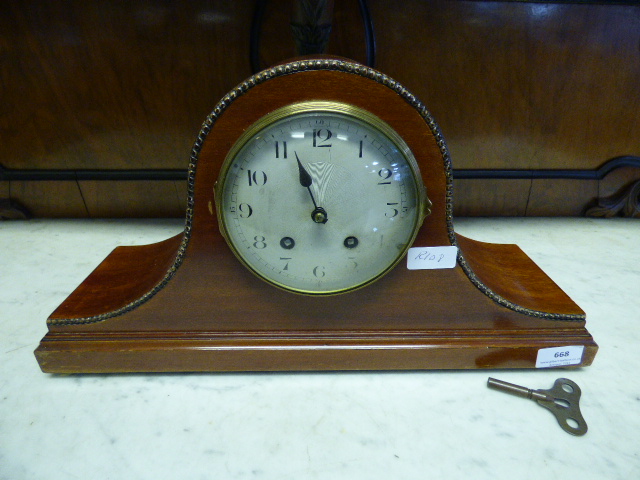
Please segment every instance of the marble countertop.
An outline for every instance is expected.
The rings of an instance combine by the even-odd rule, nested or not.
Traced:
[[[533,370],[353,373],[50,375],[41,372],[32,353],[46,331],[45,319],[115,246],[153,243],[182,231],[182,220],[41,220],[0,222],[0,479],[249,479],[494,479],[640,479],[640,220],[480,218],[455,220],[456,231],[475,239],[499,243],[516,243],[587,312],[587,327],[600,347],[592,366],[574,370]],[[486,388],[488,376],[534,388],[550,388],[557,377],[567,376],[582,388],[581,410],[590,428],[585,437],[574,437],[561,430],[552,414],[532,402]]]

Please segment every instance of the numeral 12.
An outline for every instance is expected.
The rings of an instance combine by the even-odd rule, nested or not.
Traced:
[[[327,143],[332,136],[332,132],[327,129],[313,129],[313,147],[331,147],[332,145],[331,143]]]

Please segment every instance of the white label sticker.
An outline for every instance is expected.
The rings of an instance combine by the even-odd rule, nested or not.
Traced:
[[[443,269],[455,267],[457,258],[457,247],[453,246],[441,246],[437,247],[413,247],[408,250],[407,259],[407,268],[411,270],[426,269]]]
[[[565,347],[556,347],[541,349],[538,352],[536,363],[536,368],[546,368],[573,365],[579,365],[582,361],[584,346],[567,346]]]

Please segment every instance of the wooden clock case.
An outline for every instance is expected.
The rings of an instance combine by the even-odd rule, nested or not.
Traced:
[[[205,122],[192,151],[188,180],[189,197],[184,233],[154,245],[117,247],[48,318],[48,331],[35,353],[43,372],[74,373],[109,372],[366,370],[425,369],[534,368],[538,349],[559,346],[585,346],[581,366],[590,365],[598,348],[585,326],[585,313],[538,267],[517,246],[481,243],[456,234],[453,227],[451,162],[443,137],[424,105],[397,82],[377,71],[343,59],[303,59],[273,67],[246,80],[221,100]],[[241,265],[219,233],[213,191],[222,163],[233,144],[253,122],[277,108],[306,100],[329,100],[352,104],[373,113],[396,130],[413,151],[433,206],[413,245],[418,246],[459,246],[457,267],[443,270],[408,270],[402,262],[386,276],[363,289],[340,295],[313,297],[286,292],[261,281]]]

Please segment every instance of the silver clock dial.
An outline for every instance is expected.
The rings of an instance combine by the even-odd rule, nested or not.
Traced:
[[[386,124],[364,111],[343,104],[307,102],[282,109],[258,121],[233,148],[224,164],[216,194],[217,207],[222,231],[233,251],[246,266],[261,278],[284,289],[309,294],[333,294],[358,288],[380,277],[399,261],[414,238],[425,214],[427,200],[415,160],[406,145]]]

